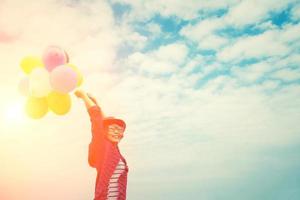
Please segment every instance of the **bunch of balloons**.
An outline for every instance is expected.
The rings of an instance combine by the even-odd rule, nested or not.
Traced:
[[[63,115],[69,112],[71,105],[71,99],[69,93],[70,92],[81,85],[83,81],[83,76],[75,65],[69,63],[69,56],[64,50],[56,46],[50,46],[45,49],[42,58],[34,56],[27,56],[22,59],[20,66],[27,76],[21,79],[19,83],[19,90],[21,94],[27,97],[27,101],[25,106],[25,110],[28,116],[34,119],[37,119],[41,118],[47,114],[49,110],[58,115]]]

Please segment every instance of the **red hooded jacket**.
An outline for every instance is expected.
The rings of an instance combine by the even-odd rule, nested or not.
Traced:
[[[90,117],[92,134],[92,139],[89,145],[89,150],[88,161],[90,166],[96,168],[97,172],[97,176],[95,188],[95,196],[94,200],[106,200],[107,198],[108,189],[109,181],[120,159],[124,162],[126,167],[124,173],[119,177],[118,184],[118,192],[119,190],[118,200],[126,200],[127,178],[128,171],[128,167],[126,161],[120,152],[117,144],[113,143],[106,138],[106,133],[103,126],[103,115],[101,109],[98,105],[96,105],[89,108],[88,111]]]

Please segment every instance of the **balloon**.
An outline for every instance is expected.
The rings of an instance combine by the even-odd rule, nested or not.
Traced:
[[[43,61],[45,65],[45,68],[50,72],[58,66],[62,65],[68,62],[68,57],[65,51],[62,49],[58,47],[54,46],[49,46],[45,51],[43,55]]]
[[[21,95],[26,96],[30,95],[29,94],[29,79],[26,75],[26,77],[23,77],[19,82],[18,88]]]
[[[61,65],[63,66],[56,67],[50,74],[50,82],[52,87],[55,91],[63,93],[67,93],[75,89],[78,81],[76,72],[70,67],[66,65]]]
[[[57,92],[53,91],[48,95],[47,99],[50,110],[54,112],[55,114],[59,115],[63,115],[69,112],[69,111],[71,107],[71,99],[69,94],[64,94]]]
[[[29,79],[29,85],[30,95],[36,97],[43,97],[48,95],[51,91],[51,87],[49,79],[49,75],[48,71],[44,68],[35,68],[31,73]]]
[[[23,71],[27,74],[31,73],[32,70],[37,67],[42,67],[44,66],[42,60],[40,58],[32,56],[27,56],[22,59],[20,64]]]
[[[66,64],[74,70],[74,72],[76,72],[78,82],[77,80],[77,87],[78,87],[82,84],[83,80],[83,77],[81,73],[75,65],[71,64]]]
[[[32,96],[27,99],[26,106],[25,105],[26,112],[28,116],[34,119],[38,119],[43,117],[43,116],[47,114],[48,111],[47,98],[40,98],[32,97]]]

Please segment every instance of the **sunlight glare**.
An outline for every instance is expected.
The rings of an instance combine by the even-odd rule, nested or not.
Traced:
[[[27,117],[26,116],[23,107],[25,106],[20,102],[16,102],[9,105],[8,104],[4,114],[4,118],[7,123],[12,124],[21,124],[25,123]]]

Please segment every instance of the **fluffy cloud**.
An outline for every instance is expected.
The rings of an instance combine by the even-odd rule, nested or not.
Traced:
[[[251,65],[245,66],[242,68],[238,66],[233,67],[231,70],[233,75],[239,79],[240,81],[248,83],[252,83],[263,76],[263,75],[272,70],[273,67],[271,63],[269,63],[266,61],[258,63],[256,63]]]
[[[139,0],[114,0],[113,2],[123,3],[127,4],[131,6],[133,10],[128,16],[131,21],[148,19],[152,17],[156,14],[159,14],[166,17],[173,16],[184,19],[192,19],[196,17],[199,11],[215,10],[224,8],[239,1],[236,0],[223,0],[201,1],[194,1],[186,2],[179,0],[169,0],[163,1],[155,0],[151,1]]]
[[[230,8],[228,13],[225,17],[225,20],[229,23],[233,25],[238,27],[250,24],[255,24],[260,22],[264,19],[268,17],[269,17],[270,12],[276,12],[276,11],[285,9],[290,3],[295,2],[294,0],[285,1],[275,0],[277,1],[259,0],[260,1],[252,0],[244,0],[237,4],[237,5]]]
[[[152,34],[157,36],[161,34],[162,32],[160,25],[156,23],[150,23],[148,24],[147,25],[148,31]]]
[[[228,39],[226,39],[226,38],[215,35],[211,35],[207,37],[200,41],[198,45],[200,49],[217,49],[221,48],[227,44],[228,43]]]
[[[169,182],[178,183],[184,181],[196,183],[206,181],[208,185],[216,177],[244,177],[242,172],[256,168],[255,164],[244,164],[251,160],[263,158],[253,152],[253,146],[257,149],[282,146],[297,138],[297,128],[286,129],[297,125],[296,117],[297,113],[294,109],[299,105],[297,87],[284,90],[272,96],[267,96],[260,92],[261,87],[268,88],[277,87],[274,83],[268,82],[263,85],[250,88],[240,88],[230,77],[224,76],[211,80],[201,90],[195,90],[190,87],[183,87],[182,82],[189,80],[174,74],[171,79],[155,79],[143,76],[130,74],[131,75],[114,88],[115,98],[122,99],[122,105],[125,109],[123,113],[133,113],[127,118],[131,128],[126,142],[132,144],[128,146],[124,145],[125,151],[132,157],[131,162],[135,163],[135,173],[131,175],[129,194],[136,197],[136,193],[142,185],[162,185]],[[181,168],[186,168],[188,166],[193,166],[190,173],[183,177],[178,174]],[[162,169],[167,169],[175,174],[168,182],[168,175],[161,173]],[[138,178],[145,173],[152,177],[150,182],[149,177]],[[168,149],[164,154],[158,153]],[[173,169],[169,165],[178,166]],[[144,162],[139,162],[140,158]],[[201,168],[201,173],[197,169]],[[244,160],[241,158],[249,158]]]
[[[279,86],[279,82],[277,81],[272,80],[268,80],[266,81],[265,81],[260,84],[260,88],[263,90],[273,90],[275,89]]]
[[[263,33],[258,35],[242,37],[236,40],[236,42],[231,45],[226,46],[222,51],[218,53],[218,58],[222,61],[232,61],[236,62],[244,59],[255,58],[261,58],[273,56],[282,56],[286,55],[291,52],[295,49],[299,48],[299,36],[297,33],[300,29],[300,24],[294,25],[287,25],[281,30],[277,29],[266,31]]]
[[[180,34],[192,40],[199,41],[213,33],[216,30],[222,26],[222,21],[219,19],[221,18],[214,18],[210,19],[206,19],[202,21],[201,21],[195,25],[188,25],[181,29]]]
[[[287,6],[291,5],[295,2],[294,0],[286,1],[281,1],[271,2],[266,0],[260,1],[244,0],[235,5],[230,5],[228,11],[224,16],[207,18],[204,19],[195,24],[190,24],[186,26],[181,29],[180,34],[188,39],[198,43],[200,48],[207,49],[213,49],[217,50],[221,49],[225,45],[229,43],[229,38],[221,37],[217,35],[218,31],[223,29],[227,27],[231,27],[239,29],[247,25],[254,25],[258,28],[265,30],[271,30],[277,28],[269,21],[263,21],[270,17],[271,13],[278,12],[287,8]],[[283,51],[282,47],[279,48]]]
[[[131,54],[126,61],[126,65],[141,72],[147,72],[153,74],[164,74],[168,73],[175,72],[179,66],[183,63],[188,51],[187,47],[183,44],[179,43],[175,43],[171,44],[159,47],[159,49],[146,53],[142,53],[138,52]]]
[[[189,40],[191,40],[197,43],[199,48],[202,49],[217,49],[221,48],[228,43],[228,39],[217,35],[218,34],[215,34],[217,30],[221,29],[227,24],[224,24],[224,20],[221,18],[210,18],[201,21],[196,24],[197,25],[192,25],[190,24],[184,27],[180,30],[180,34],[185,37]]]
[[[271,75],[272,78],[279,79],[285,81],[292,81],[299,80],[300,78],[300,69],[294,69],[296,70],[290,69],[281,69],[283,70],[279,70],[275,72]]]
[[[272,56],[281,56],[285,55],[289,52],[289,48],[285,44],[280,41],[276,40],[278,35],[279,31],[266,31],[265,33],[258,35],[253,36],[243,37],[237,40],[237,42],[230,46],[225,47],[219,54],[218,52],[218,58],[222,61],[226,61],[224,62],[230,61],[237,62],[249,58],[260,58]]]
[[[122,46],[124,47],[131,48],[136,51],[141,50],[147,43],[148,39],[149,38],[145,36],[136,31],[135,31],[133,27],[131,27],[129,22],[125,20],[125,21],[122,22],[118,28],[118,36]],[[129,52],[128,50],[127,54]]]
[[[292,24],[288,24],[282,29],[278,35],[278,39],[282,41],[283,42],[287,43],[293,47],[295,46],[293,45],[299,45],[299,41],[300,37],[298,33],[299,33],[300,29],[300,23],[293,25]]]
[[[16,54],[34,54],[42,51],[42,48],[52,44],[61,46],[67,50],[70,54],[72,59],[81,66],[85,66],[93,70],[106,67],[113,64],[116,56],[116,49],[121,41],[118,35],[118,30],[114,24],[114,20],[112,11],[110,7],[107,3],[100,1],[86,2],[82,1],[69,3],[62,1],[56,1],[48,0],[38,4],[34,0],[25,2],[15,1],[4,1],[1,8],[0,20],[2,40],[6,34],[6,40],[15,36],[13,47]]]
[[[291,15],[293,20],[299,20],[300,18],[300,4],[298,4],[292,8]]]
[[[187,74],[194,72],[192,71],[194,70],[200,66],[205,63],[205,57],[201,55],[197,55],[199,56],[196,56],[189,60],[183,67],[181,71],[182,73]]]

